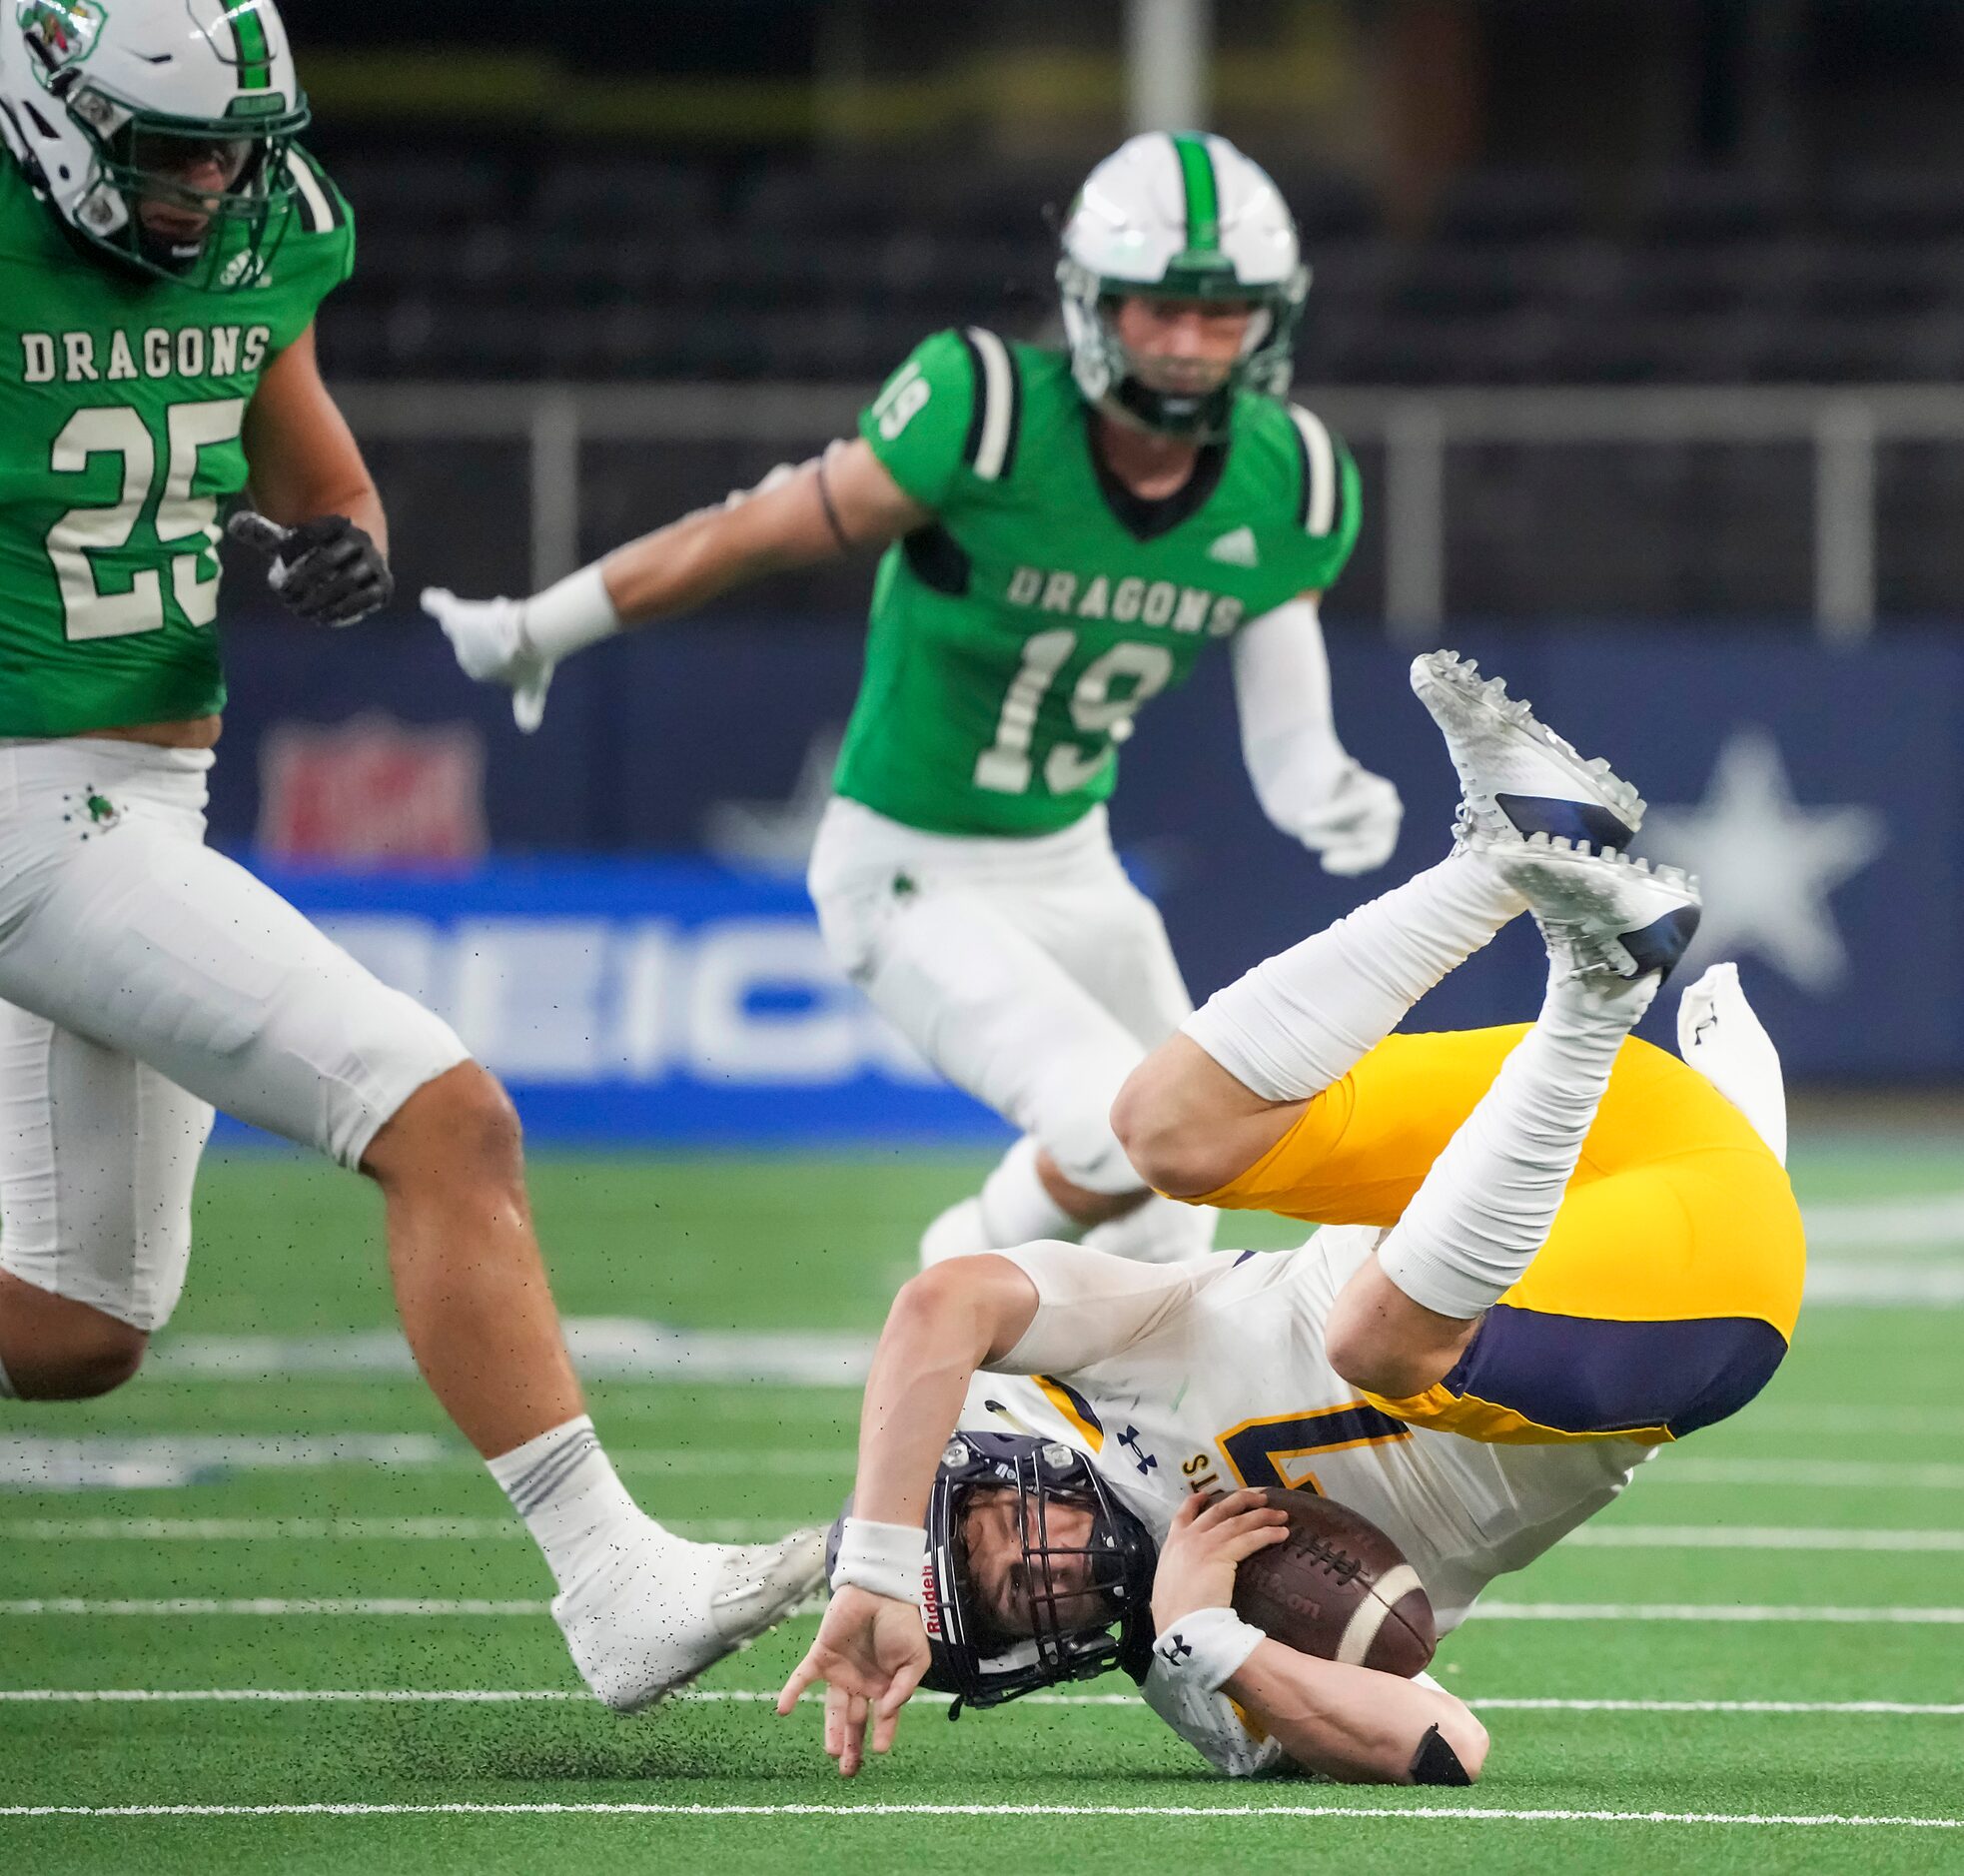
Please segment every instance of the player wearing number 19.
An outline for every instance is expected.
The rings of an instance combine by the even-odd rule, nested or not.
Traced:
[[[794,1603],[814,1571],[812,1540],[741,1553],[675,1539],[635,1509],[599,1450],[563,1350],[528,1216],[515,1123],[503,1094],[444,1023],[373,978],[244,870],[203,846],[205,787],[225,697],[217,643],[219,507],[249,484],[260,509],[233,524],[273,554],[272,585],[303,618],[345,625],[389,596],[381,501],[315,364],[314,311],[353,264],[348,206],[294,140],[309,114],[272,0],[0,0],[0,1397],[55,1401],[103,1394],[132,1378],[183,1289],[190,1249],[192,1184],[216,1106],[335,1157],[384,1189],[397,1301],[423,1374],[538,1535],[563,1589],[555,1610],[590,1684],[617,1706],[643,1705]]]
[[[1245,758],[1266,812],[1340,874],[1367,871],[1390,857],[1401,814],[1396,790],[1349,758],[1335,732],[1317,599],[1344,568],[1360,529],[1358,477],[1346,450],[1314,414],[1284,402],[1308,281],[1289,210],[1266,174],[1222,138],[1152,134],[1134,138],[1092,172],[1067,220],[1059,272],[1069,351],[1054,354],[976,328],[927,338],[861,417],[858,438],[720,507],[683,518],[524,602],[426,595],[471,675],[512,685],[521,727],[536,723],[554,660],[631,622],[684,611],[746,578],[858,548],[885,548],[873,593],[865,675],[812,861],[811,890],[833,956],[942,1073],[1010,1119],[1024,1136],[980,1192],[929,1227],[924,1260],[1058,1236],[1149,1261],[1188,1255],[1210,1242],[1212,1216],[1150,1197],[1108,1124],[1118,1086],[1192,1008],[1156,910],[1128,883],[1109,842],[1104,810],[1136,712],[1186,678],[1210,643],[1232,640]]]

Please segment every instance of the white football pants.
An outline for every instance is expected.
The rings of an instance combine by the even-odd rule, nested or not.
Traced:
[[[377,980],[242,867],[203,846],[208,752],[169,750],[110,739],[0,743],[0,1267],[32,1285],[89,1305],[147,1332],[167,1322],[183,1287],[189,1251],[191,1188],[216,1107],[357,1167],[377,1132],[416,1089],[469,1057],[447,1024]]]
[[[1191,1013],[1192,1005],[1158,912],[1127,878],[1114,851],[1102,807],[1060,833],[1027,838],[948,837],[908,827],[841,797],[826,810],[813,852],[808,883],[830,953],[848,976],[946,1079],[988,1105],[1048,1151],[1066,1178],[1089,1191],[1121,1195],[1144,1187],[1109,1126],[1111,1104],[1131,1070]]]

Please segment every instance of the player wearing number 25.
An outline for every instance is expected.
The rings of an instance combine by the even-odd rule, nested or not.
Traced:
[[[187,1277],[193,1181],[216,1105],[367,1173],[385,1190],[397,1297],[421,1370],[538,1535],[563,1590],[555,1611],[592,1686],[617,1706],[643,1705],[796,1601],[816,1566],[812,1540],[739,1554],[674,1538],[635,1509],[599,1450],[563,1351],[531,1228],[510,1104],[443,1022],[377,981],[248,873],[203,845],[206,780],[225,702],[217,638],[219,505],[250,487],[260,511],[234,516],[233,530],[272,553],[271,584],[302,618],[343,626],[390,596],[381,501],[314,362],[314,311],[353,264],[348,206],[295,140],[309,114],[272,0],[0,0],[0,1396],[63,1400],[103,1394],[133,1377]]]
[[[1314,414],[1285,401],[1308,282],[1292,217],[1268,175],[1221,137],[1137,136],[1092,172],[1070,213],[1058,271],[1069,351],[1045,352],[972,327],[922,342],[860,419],[860,436],[738,497],[650,534],[529,600],[475,602],[426,593],[470,674],[513,686],[520,727],[535,725],[555,661],[627,624],[685,611],[746,578],[858,549],[881,548],[864,677],[812,862],[810,886],[833,956],[940,1072],[1008,1118],[1024,1136],[982,1189],[928,1229],[923,1261],[1052,1236],[1151,1261],[1187,1255],[1211,1243],[1212,1215],[1150,1197],[1107,1122],[1116,1089],[1192,1008],[1157,912],[1128,882],[1111,849],[1104,810],[1136,712],[1189,674],[1211,643],[1232,642],[1246,761],[1268,816],[1344,875],[1372,870],[1391,856],[1401,813],[1396,789],[1349,758],[1335,731],[1317,601],[1348,561],[1360,527],[1358,476],[1347,451]]]

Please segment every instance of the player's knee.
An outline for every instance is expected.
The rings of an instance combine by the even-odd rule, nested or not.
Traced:
[[[89,1400],[108,1395],[134,1379],[141,1369],[149,1343],[147,1333],[106,1318],[97,1317],[68,1329],[57,1344],[37,1349],[30,1359],[9,1361],[9,1376],[21,1400],[67,1402]]]
[[[1332,1368],[1348,1385],[1387,1400],[1404,1401],[1426,1392],[1451,1369],[1451,1359],[1443,1361],[1438,1352],[1415,1342],[1395,1313],[1373,1305],[1381,1301],[1354,1281],[1341,1292],[1329,1311],[1325,1327],[1325,1354]]]
[[[1220,1190],[1244,1168],[1223,1165],[1222,1146],[1176,1055],[1164,1047],[1146,1058],[1123,1083],[1110,1114],[1110,1125],[1140,1178],[1151,1188],[1177,1197],[1196,1198]]]
[[[501,1083],[488,1071],[472,1063],[472,1073],[464,1078],[452,1097],[451,1121],[460,1141],[488,1174],[510,1179],[522,1178],[522,1130],[516,1110]]]
[[[1438,1730],[1458,1761],[1468,1783],[1476,1783],[1481,1776],[1489,1744],[1489,1734],[1475,1715],[1463,1707],[1438,1722]]]
[[[523,1182],[522,1133],[517,1114],[499,1081],[477,1062],[465,1062],[419,1088],[377,1136],[364,1160],[364,1169],[385,1186],[437,1175],[515,1185]]]

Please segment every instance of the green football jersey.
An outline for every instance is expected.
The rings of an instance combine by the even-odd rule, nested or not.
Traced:
[[[247,410],[269,361],[306,331],[320,302],[351,273],[355,235],[348,205],[308,156],[292,153],[297,212],[262,281],[234,293],[201,292],[119,270],[77,247],[12,159],[0,150],[0,736],[50,737],[217,712],[226,700],[216,631],[221,507],[248,482],[242,432]]]
[[[1121,743],[1143,704],[1188,677],[1205,646],[1291,598],[1334,582],[1353,549],[1361,520],[1357,469],[1340,441],[1310,412],[1250,393],[1238,399],[1227,441],[1204,451],[1191,483],[1168,501],[1144,502],[1111,475],[1093,447],[1092,415],[1063,356],[974,329],[933,335],[914,352],[860,419],[860,432],[899,485],[938,517],[884,554],[874,588],[864,675],[835,776],[835,789],[889,817],[932,832],[1029,836],[1065,828],[1113,791]]]

